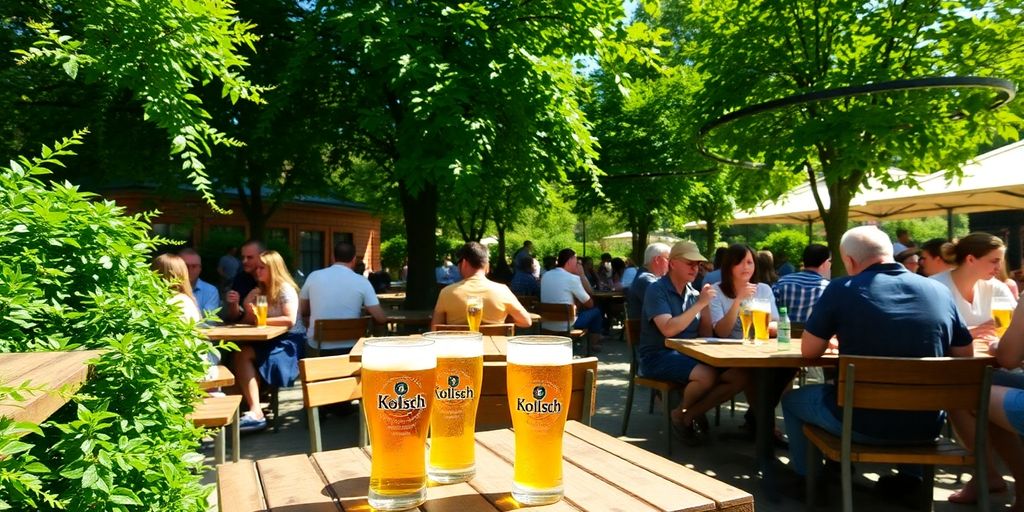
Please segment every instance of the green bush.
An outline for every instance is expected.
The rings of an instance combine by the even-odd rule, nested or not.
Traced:
[[[786,256],[791,264],[796,268],[800,268],[803,252],[809,242],[807,235],[799,231],[793,230],[784,230],[769,234],[761,243],[754,248],[756,251],[766,246],[772,251],[776,265],[780,265],[783,260],[782,255]]]
[[[150,238],[146,216],[128,216],[117,205],[82,192],[68,182],[44,185],[39,179],[80,141],[80,132],[50,148],[44,146],[41,159],[20,158],[0,170],[0,200],[5,212],[0,217],[0,352],[101,349],[106,353],[95,362],[93,375],[74,397],[35,431],[19,439],[17,456],[0,457],[0,506],[20,510],[127,511],[146,510],[205,511],[209,488],[199,484],[203,457],[197,453],[202,432],[185,419],[200,393],[196,382],[205,374],[200,354],[207,348],[180,319],[177,307],[166,302],[171,295],[165,283],[148,269],[152,247],[168,241]],[[0,424],[0,440],[9,440],[11,424]],[[19,479],[37,479],[38,487],[27,491]]]
[[[398,279],[401,270],[405,263],[407,255],[407,243],[404,236],[396,236],[382,242],[380,250],[382,265],[389,270],[393,279]]]

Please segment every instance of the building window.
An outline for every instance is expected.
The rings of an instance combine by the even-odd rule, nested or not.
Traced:
[[[353,233],[349,232],[333,232],[333,238],[332,251],[334,246],[340,242],[354,243],[354,238]]]
[[[306,275],[314,271],[324,267],[323,249],[324,243],[323,236],[323,232],[317,231],[300,231],[299,236],[300,264],[300,270]]]
[[[287,228],[267,228],[265,232],[266,238],[266,242],[279,242],[286,246],[289,244],[289,232]]]
[[[152,233],[157,236],[170,239],[175,242],[180,242],[187,247],[193,245],[192,232],[192,227],[189,225],[181,224],[159,223],[154,223],[152,226]]]

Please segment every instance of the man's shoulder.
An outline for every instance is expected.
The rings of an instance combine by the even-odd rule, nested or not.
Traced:
[[[203,291],[212,291],[216,292],[217,288],[212,284],[205,281],[201,279],[197,279],[196,285],[196,289]]]

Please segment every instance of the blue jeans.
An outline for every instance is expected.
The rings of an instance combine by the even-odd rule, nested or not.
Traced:
[[[832,414],[826,403],[827,392],[829,387],[825,385],[810,385],[791,391],[782,397],[782,406],[786,431],[789,438],[789,452],[792,468],[798,475],[806,476],[806,460],[809,441],[803,433],[803,425],[807,423],[817,426],[834,435],[841,436],[842,428],[842,422]],[[852,439],[855,443],[876,444],[886,444],[892,442],[853,432]]]
[[[579,311],[573,327],[579,329],[587,329],[592,334],[603,334],[603,313],[599,308],[595,308],[586,309]]]

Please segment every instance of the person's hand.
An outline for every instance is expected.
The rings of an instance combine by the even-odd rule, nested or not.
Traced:
[[[747,285],[739,290],[737,294],[736,300],[742,301],[751,298],[755,296],[757,289],[757,284],[748,283]]]
[[[257,311],[256,304],[252,302],[246,304],[246,308],[251,315],[256,316],[257,316]]]
[[[834,354],[838,354],[838,340],[836,337],[832,337],[828,342],[828,346],[825,353]]]
[[[988,346],[988,354],[995,356],[997,352],[999,344],[999,339],[991,339],[987,340]]]
[[[226,293],[225,298],[225,302],[228,304],[238,304],[240,300],[240,296],[238,292],[234,290],[231,290]]]
[[[969,329],[974,339],[987,339],[991,338],[998,339],[997,329],[994,320],[990,320]]]
[[[703,307],[709,305],[712,301],[717,295],[717,292],[712,284],[705,284],[702,288],[697,302]]]

